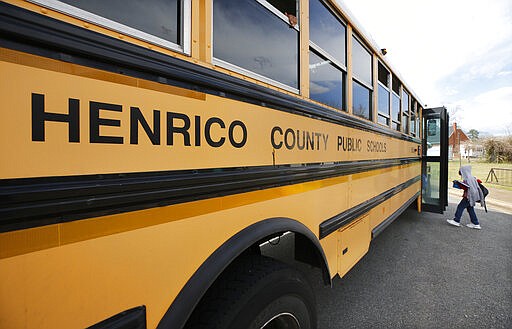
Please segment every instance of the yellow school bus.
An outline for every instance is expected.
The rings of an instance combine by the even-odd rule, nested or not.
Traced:
[[[278,253],[267,253],[268,246],[295,255],[295,261],[312,265],[328,286],[334,277],[344,275],[367,253],[371,240],[409,206],[444,207],[442,186],[444,150],[437,153],[436,142],[446,139],[441,111],[424,109],[418,97],[386,60],[383,51],[365,34],[339,0],[173,0],[165,1],[9,0],[0,2],[0,151],[0,328],[316,328],[315,297],[303,268],[281,259]]]

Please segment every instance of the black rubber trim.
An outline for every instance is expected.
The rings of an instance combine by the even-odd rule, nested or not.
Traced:
[[[369,131],[419,144],[420,140],[377,124],[357,118],[346,113],[333,110],[314,103],[247,81],[207,68],[107,36],[8,4],[0,2],[0,46],[41,56],[153,81],[238,100],[334,123],[353,128]]]
[[[386,227],[387,227],[397,218],[419,197],[420,193],[418,192],[412,197],[397,210],[385,220],[372,230],[372,239],[373,239],[383,232]]]
[[[140,306],[122,312],[98,323],[87,328],[90,329],[147,329],[146,320],[146,306]]]
[[[324,238],[340,228],[350,223],[369,211],[376,206],[407,188],[416,182],[420,180],[420,175],[413,178],[370,199],[339,214],[321,223],[319,227],[319,233],[320,239]]]
[[[253,245],[261,243],[278,234],[290,231],[302,235],[313,243],[318,254],[318,257],[322,259],[322,265],[324,284],[331,285],[331,279],[325,255],[319,241],[314,234],[305,226],[301,223],[288,218],[270,218],[254,224],[244,229],[232,237],[214,252],[199,268],[189,280],[172,303],[158,325],[156,329],[179,329],[183,327],[196,306],[207,290],[232,261]]]
[[[314,164],[299,166],[271,166],[155,172],[139,173],[39,178],[0,180],[0,232],[23,229],[104,215],[168,205],[287,185],[334,177],[417,162],[418,158],[397,159],[345,162],[330,164]]]

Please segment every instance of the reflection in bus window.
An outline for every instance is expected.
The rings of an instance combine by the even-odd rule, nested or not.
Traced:
[[[182,44],[181,35],[182,33],[180,23],[182,19],[181,14],[182,1],[178,0],[160,0],[138,1],[108,0],[110,1],[90,0],[59,0],[75,7],[136,29],[177,44]]]
[[[369,86],[372,86],[372,55],[357,39],[353,37],[352,40],[352,59],[353,75],[359,80]]]
[[[399,80],[394,76],[392,78],[392,92],[391,109],[392,129],[399,131],[400,131],[401,126],[400,107],[400,90],[401,84]]]
[[[352,40],[353,55],[352,57],[353,77],[353,100],[352,109],[354,114],[369,120],[373,119],[371,107],[371,100],[373,88],[372,59],[372,55],[355,36]]]
[[[429,119],[427,122],[427,131],[426,138],[427,152],[427,156],[440,156],[441,132],[441,123],[440,119]]]
[[[354,81],[353,86],[353,114],[362,117],[366,119],[371,120],[371,94],[370,90],[358,83],[359,82]]]
[[[298,89],[298,48],[299,34],[297,30],[290,28],[288,23],[274,14],[254,0],[242,0],[238,1],[216,0],[213,7],[213,54],[214,58],[280,83]]]
[[[345,46],[346,42],[346,28],[325,5],[318,0],[310,0],[310,40],[332,56],[336,60],[346,66]]]
[[[389,98],[390,94],[388,90],[380,84],[378,86],[378,122],[384,125],[389,125],[389,120],[388,118],[390,110],[389,102]]]
[[[343,83],[343,72],[333,65],[331,61],[325,59],[310,51],[310,98],[336,108],[341,109],[343,105],[343,97],[342,97],[344,88]]]
[[[379,61],[378,68],[378,122],[389,127],[390,111],[390,74],[388,70]]]
[[[403,89],[402,96],[402,128],[404,133],[408,133],[409,129],[409,93],[404,90]]]
[[[392,122],[392,128],[399,131],[400,129],[400,99],[398,95],[393,92],[392,95]]]
[[[410,118],[410,133],[412,136],[416,136],[416,121],[417,105],[417,101],[413,99],[411,103]]]

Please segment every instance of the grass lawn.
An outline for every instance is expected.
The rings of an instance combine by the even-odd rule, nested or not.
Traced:
[[[458,173],[461,164],[464,165],[472,165],[472,174],[476,177],[480,179],[484,184],[495,188],[507,190],[512,191],[512,182],[509,180],[512,179],[512,173],[508,173],[509,186],[487,183],[485,181],[488,175],[491,168],[503,168],[512,169],[512,163],[491,163],[479,161],[473,159],[469,163],[467,159],[462,159],[462,163],[458,160],[449,161],[448,176],[449,186],[451,186],[451,182],[456,179],[460,179],[461,177]]]

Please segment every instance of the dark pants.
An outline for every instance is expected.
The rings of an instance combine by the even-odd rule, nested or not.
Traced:
[[[478,225],[479,224],[478,219],[474,210],[474,207],[470,206],[469,200],[467,198],[463,198],[458,205],[456,210],[454,220],[459,223],[464,209],[467,209],[468,212],[472,223],[476,225]]]

